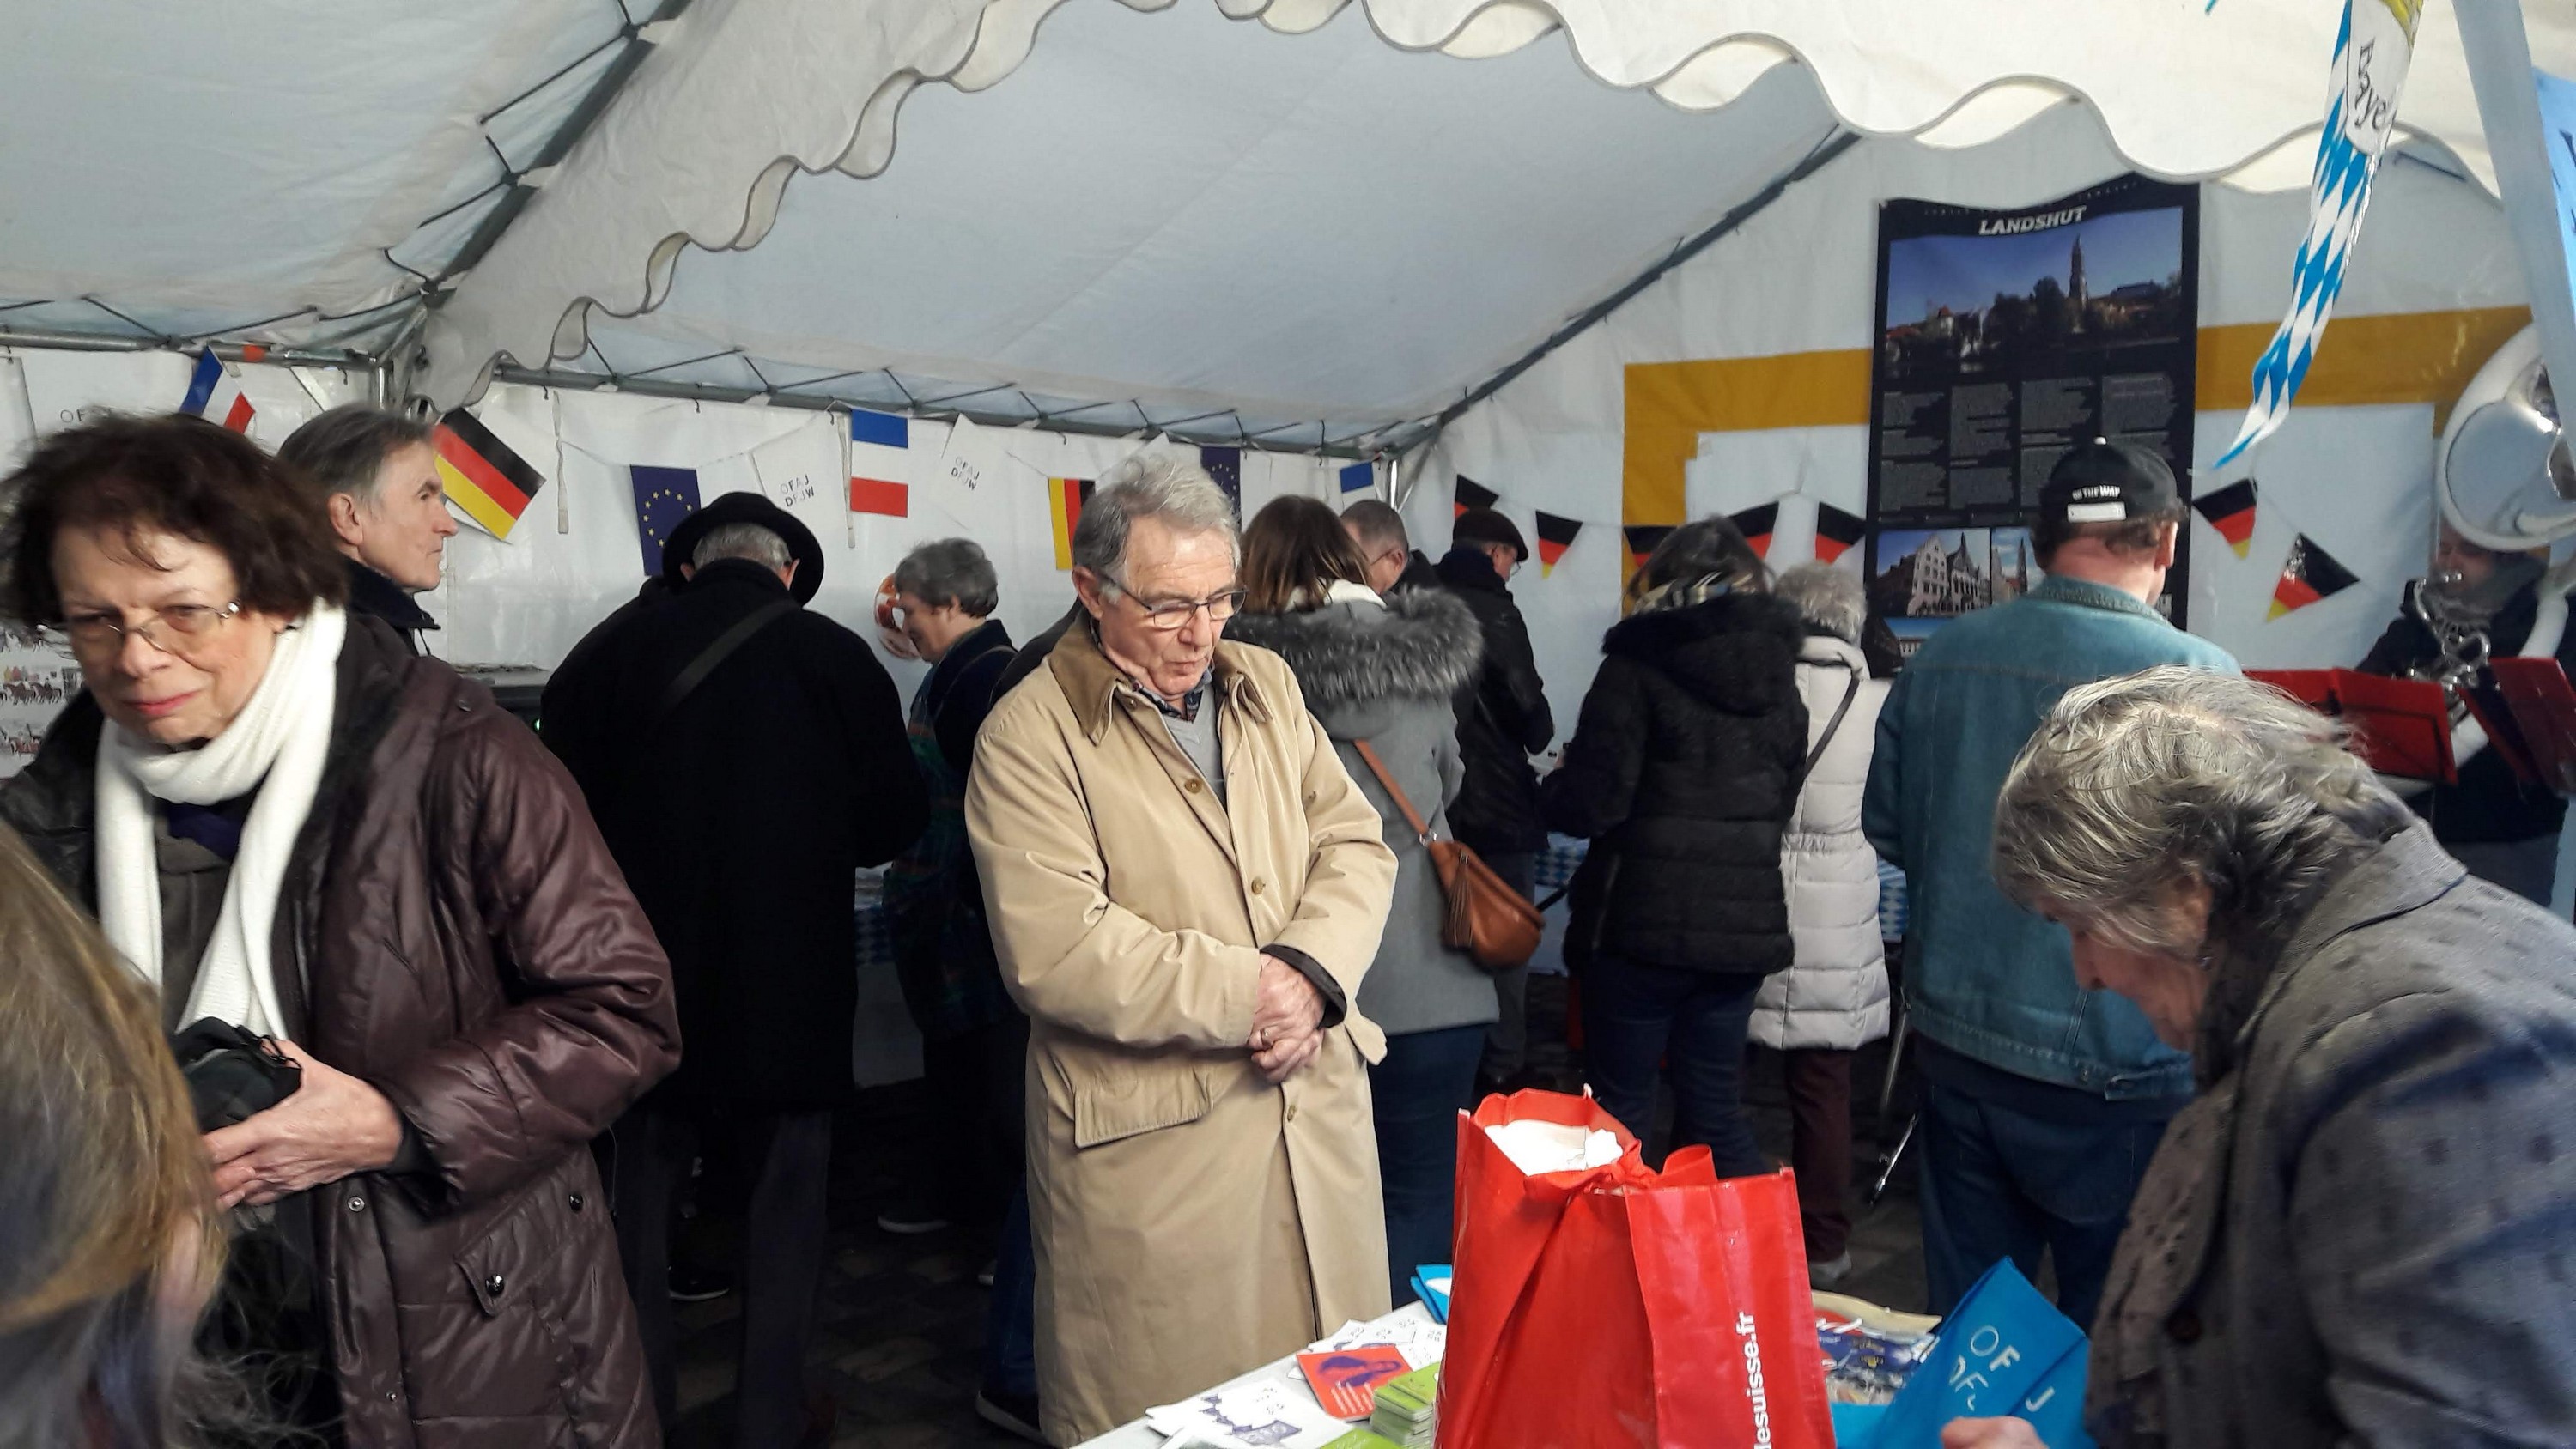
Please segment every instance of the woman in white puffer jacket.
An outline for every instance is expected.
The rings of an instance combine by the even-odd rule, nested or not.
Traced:
[[[1757,998],[1749,1035],[1752,1042],[1784,1052],[1793,1126],[1792,1153],[1812,1282],[1828,1287],[1850,1269],[1848,1199],[1852,1180],[1851,1079],[1855,1050],[1888,1032],[1889,990],[1881,941],[1877,857],[1861,831],[1861,812],[1878,717],[1890,684],[1872,679],[1857,641],[1867,617],[1860,577],[1846,570],[1811,563],[1782,573],[1774,591],[1797,606],[1809,625],[1796,673],[1808,715],[1811,768],[1783,839],[1782,868],[1795,947],[1795,965],[1766,979]]]

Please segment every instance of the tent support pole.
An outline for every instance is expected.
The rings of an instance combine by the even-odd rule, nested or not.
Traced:
[[[259,359],[246,358],[244,344],[225,342],[209,342],[180,346],[176,339],[73,332],[0,330],[0,347],[70,351],[136,353],[164,350],[190,356],[200,350],[213,352],[219,359],[230,362],[254,360],[296,367],[323,367],[378,372],[384,364],[372,356],[345,349],[275,347],[263,349]]]
[[[1633,280],[1572,319],[1536,347],[1441,412],[1415,442],[1398,446],[1404,455],[1418,455],[1434,445],[1450,423],[1493,396],[1567,342],[1601,322],[1638,295],[1776,202],[1790,187],[1815,173],[1862,140],[1860,134],[1837,127],[1800,160],[1710,227],[1677,245],[1669,254]]]

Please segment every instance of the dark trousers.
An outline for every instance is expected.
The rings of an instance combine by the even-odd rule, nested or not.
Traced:
[[[1848,1205],[1853,1173],[1851,1111],[1853,1050],[1797,1049],[1783,1052],[1785,1086],[1793,1125],[1791,1163],[1797,1183],[1806,1255],[1811,1262],[1828,1262],[1841,1256],[1848,1246],[1851,1227]]]
[[[1920,1194],[1930,1312],[1945,1316],[1993,1263],[2009,1257],[2025,1277],[2037,1281],[2043,1247],[2054,1261],[2060,1311],[2088,1333],[2137,1187],[2170,1116],[2143,1114],[2138,1103],[2113,1103],[2045,1083],[2029,1082],[2027,1093],[1972,1092],[1941,1080],[1932,1063],[1937,1046],[1921,1054],[1926,1067],[1920,1125]]]
[[[1677,1106],[1671,1146],[1707,1145],[1719,1176],[1756,1176],[1771,1169],[1757,1146],[1742,1101],[1742,1079],[1749,1020],[1761,977],[1650,965],[1602,952],[1585,969],[1581,981],[1587,1077],[1601,1105],[1643,1141],[1652,1133],[1659,1061],[1671,1078]]]
[[[1498,1081],[1512,1076],[1526,1066],[1528,1045],[1526,1007],[1527,966],[1492,973],[1500,1013],[1485,1035],[1482,1070],[1484,1076]],[[1504,882],[1526,898],[1535,901],[1535,851],[1480,853],[1480,857]]]
[[[988,1307],[983,1365],[984,1388],[1016,1396],[1033,1396],[1038,1392],[1034,1353],[1034,1302],[1035,1268],[1025,1180],[1011,1199],[1003,1223],[996,1257],[994,1282]]]
[[[1417,1266],[1451,1262],[1458,1113],[1473,1106],[1476,1073],[1486,1034],[1480,1025],[1390,1035],[1384,1059],[1369,1070],[1393,1303],[1402,1304],[1414,1297],[1410,1284]]]
[[[951,1146],[939,1154],[933,1170],[942,1173],[939,1204],[948,1217],[984,1240],[996,1239],[1024,1171],[1023,1123],[1028,1020],[1015,1010],[1006,1021],[923,1044],[924,1083]]]
[[[742,1340],[738,1370],[736,1443],[746,1449],[791,1445],[804,1430],[807,1408],[803,1368],[814,1334],[815,1294],[826,1268],[826,1197],[831,1141],[829,1112],[731,1113],[721,1121],[752,1180],[744,1237]],[[655,1105],[630,1110],[601,1144],[626,1280],[635,1305],[658,1410],[666,1437],[677,1427],[674,1314],[668,1292],[671,1205],[695,1152],[700,1126],[689,1114]]]

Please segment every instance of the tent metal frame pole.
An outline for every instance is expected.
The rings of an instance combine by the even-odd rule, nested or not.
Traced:
[[[208,342],[180,345],[181,339],[51,331],[17,331],[0,329],[0,347],[66,351],[135,353],[168,351],[185,356],[201,350],[212,351],[219,359],[230,362],[248,361],[244,343]],[[386,365],[374,356],[345,349],[271,347],[262,349],[258,361],[293,367],[323,367],[380,373]]]
[[[626,48],[608,65],[579,105],[563,120],[528,165],[509,174],[509,190],[485,215],[458,251],[439,271],[441,281],[462,275],[480,262],[521,214],[540,188],[525,181],[525,175],[561,164],[606,111],[657,45],[642,34],[649,26],[673,20],[689,7],[690,0],[664,0],[648,21],[630,21],[625,28]]]
[[[926,402],[896,409],[824,395],[801,395],[788,391],[661,380],[638,375],[617,376],[504,366],[494,369],[493,382],[571,391],[613,392],[674,400],[742,404],[765,395],[767,408],[828,412],[857,408],[901,413],[930,420],[965,419],[980,425],[1010,430],[1035,425],[1049,431],[1098,437],[1128,437],[1139,431],[1137,425],[1089,423],[1060,414],[1039,419]],[[1187,445],[1237,447],[1296,456],[1323,456],[1355,461],[1375,458],[1379,452],[1343,446],[1306,447],[1244,442],[1233,433],[1193,436],[1173,433],[1169,425],[1149,424],[1150,430]],[[965,397],[1011,390],[1008,385],[996,385]],[[1219,410],[1201,417],[1227,417],[1231,410]]]
[[[1621,288],[1572,318],[1545,340],[1437,415],[1417,441],[1397,446],[1397,451],[1412,456],[1433,447],[1448,425],[1480,403],[1486,401],[1566,343],[1601,322],[1637,296],[1772,205],[1788,190],[1858,144],[1862,134],[1838,127],[1812,147],[1803,159],[1776,177],[1710,227],[1678,244],[1670,253]]]

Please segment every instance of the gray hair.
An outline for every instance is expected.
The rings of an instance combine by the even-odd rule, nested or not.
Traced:
[[[976,619],[990,617],[999,606],[998,575],[982,547],[967,538],[951,538],[922,543],[906,554],[893,573],[896,588],[935,608],[952,605]]]
[[[316,503],[325,503],[332,495],[349,494],[363,503],[374,504],[383,464],[397,451],[433,442],[433,426],[401,413],[364,404],[346,404],[326,410],[298,427],[276,451],[279,461],[290,466]]]
[[[772,569],[788,567],[792,557],[790,547],[779,534],[761,524],[744,522],[723,525],[710,530],[698,543],[689,562],[695,569],[702,569],[719,560],[742,559],[753,561]]]
[[[1389,550],[1410,549],[1409,537],[1402,515],[1383,500],[1363,499],[1353,503],[1342,511],[1341,519],[1371,551],[1382,553]]]
[[[1855,572],[1820,563],[1806,563],[1779,574],[1772,591],[1796,606],[1804,620],[1856,646],[1867,621],[1867,602],[1864,584]]]
[[[2026,907],[2149,951],[2183,954],[2200,942],[2171,917],[2169,892],[2181,881],[2200,880],[2212,890],[2211,939],[2262,939],[2286,937],[2315,894],[2353,853],[2405,822],[2407,812],[2348,747],[2345,727],[2268,686],[2235,676],[2169,666],[2073,688],[2061,698],[2016,760],[1999,796],[1991,867],[2003,893]]]
[[[1165,455],[1135,454],[1105,472],[1093,496],[1085,501],[1070,546],[1071,563],[1097,574],[1119,574],[1133,522],[1152,517],[1183,533],[1222,532],[1239,562],[1241,546],[1234,505],[1201,467]]]

